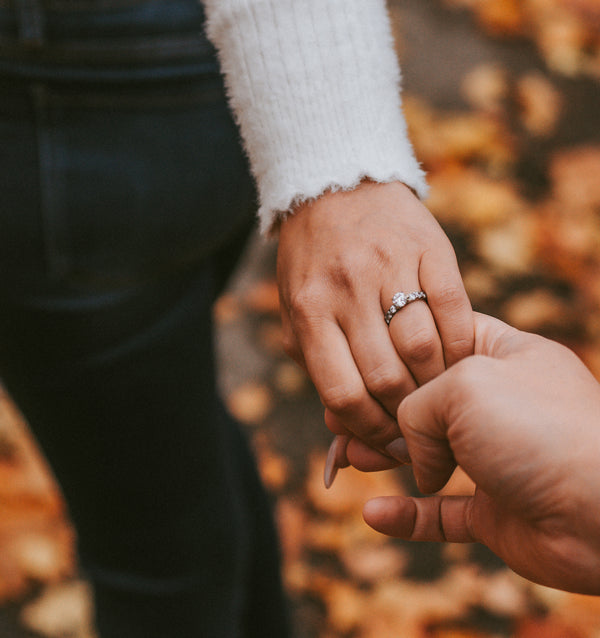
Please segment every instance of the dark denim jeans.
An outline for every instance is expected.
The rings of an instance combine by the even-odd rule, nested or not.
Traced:
[[[77,530],[81,564],[95,588],[98,625],[102,638],[186,638],[285,637],[287,633],[275,534],[267,501],[247,445],[238,425],[226,414],[217,395],[212,346],[211,305],[235,263],[252,223],[254,192],[210,46],[192,29],[199,47],[126,65],[108,55],[97,68],[68,57],[67,37],[98,25],[96,45],[109,52],[117,37],[122,54],[133,38],[138,46],[167,29],[172,43],[182,22],[201,24],[202,14],[196,1],[73,0],[19,1],[25,16],[0,4],[0,21],[5,39],[17,41],[13,52],[0,46],[0,374],[37,435],[63,489]],[[49,33],[65,57],[50,63],[43,55]],[[36,42],[31,55],[18,49],[29,36]]]

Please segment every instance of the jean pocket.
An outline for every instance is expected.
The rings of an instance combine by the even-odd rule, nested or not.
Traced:
[[[254,189],[237,131],[226,105],[220,80],[204,80],[196,83],[163,83],[159,86],[87,87],[85,91],[60,87],[37,86],[34,94],[37,118],[44,255],[50,277],[100,281],[121,279],[125,281],[172,271],[205,258],[226,243],[247,221],[254,205]]]

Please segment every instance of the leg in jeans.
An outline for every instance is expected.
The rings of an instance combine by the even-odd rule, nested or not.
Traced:
[[[0,155],[0,186],[5,198],[0,211],[0,232],[14,252],[0,258],[2,303],[0,309],[1,375],[42,444],[65,494],[78,533],[81,561],[95,588],[101,638],[225,638],[286,635],[275,538],[266,499],[242,433],[223,410],[216,393],[212,345],[211,304],[222,276],[222,254],[244,226],[251,189],[232,125],[221,97],[199,99],[194,87],[184,86],[168,109],[133,89],[106,106],[109,88],[78,95],[74,91],[37,86],[30,106],[0,119],[0,137],[11,152]],[[179,99],[195,95],[193,105]]]

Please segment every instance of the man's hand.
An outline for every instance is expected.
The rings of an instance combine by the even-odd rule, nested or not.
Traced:
[[[520,332],[490,317],[476,315],[476,356],[469,357],[407,397],[398,410],[398,421],[407,443],[417,484],[424,493],[431,493],[444,486],[458,463],[477,485],[474,496],[434,496],[423,498],[383,497],[367,502],[363,513],[368,524],[384,533],[415,541],[482,542],[520,574],[542,584],[585,593],[600,594],[600,386],[572,351],[544,338]]]
[[[416,388],[437,376],[447,367],[473,352],[473,318],[451,244],[433,217],[406,186],[400,183],[381,184],[365,182],[352,191],[329,193],[312,202],[303,205],[281,225],[278,256],[278,275],[286,351],[307,369],[326,408],[325,422],[335,434],[352,435],[386,456],[373,452],[375,459],[387,466],[396,464],[386,446],[401,435],[394,416],[401,400]],[[414,301],[399,311],[387,327],[383,317],[397,291],[410,292],[426,291],[428,301]]]

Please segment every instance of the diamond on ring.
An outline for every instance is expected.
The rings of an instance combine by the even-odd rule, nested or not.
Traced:
[[[392,304],[384,316],[387,325],[389,325],[392,318],[397,312],[411,302],[418,300],[422,300],[426,301],[427,299],[426,293],[422,291],[415,291],[409,293],[399,292],[395,293],[392,299]]]

